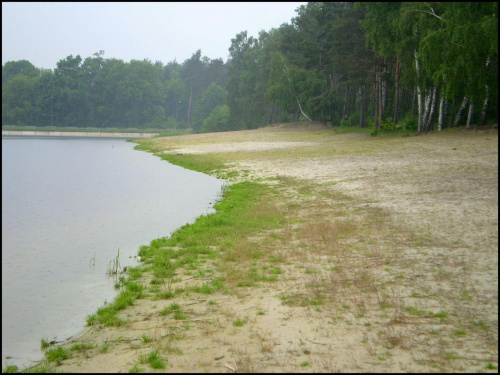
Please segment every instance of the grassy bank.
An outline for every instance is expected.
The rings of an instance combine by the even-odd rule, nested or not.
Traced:
[[[87,318],[90,332],[73,343],[61,346],[67,352],[47,356],[48,368],[66,371],[196,371],[217,372],[234,369],[240,372],[344,372],[357,371],[398,372],[496,372],[498,364],[498,209],[498,131],[457,131],[409,137],[394,136],[372,137],[366,132],[351,132],[314,125],[293,124],[248,131],[139,140],[137,148],[184,167],[226,178],[231,184],[223,189],[214,214],[201,216],[194,224],[185,225],[168,238],[157,239],[138,251],[144,265],[129,269],[117,279],[118,299]]]

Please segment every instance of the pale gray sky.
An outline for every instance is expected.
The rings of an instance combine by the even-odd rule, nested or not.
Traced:
[[[177,3],[173,2],[151,3],[144,2],[136,3],[82,3],[78,2],[58,3],[2,2],[2,65],[8,61],[27,60],[39,68],[54,69],[58,61],[70,55],[80,55],[83,59],[100,50],[105,50],[104,57],[121,59],[128,63],[131,59],[141,60],[148,57],[152,62],[159,60],[165,64],[176,59],[180,64],[190,57],[197,49],[201,49],[202,55],[212,59],[221,58],[226,62],[231,41],[239,32],[247,30],[249,35],[257,37],[259,31],[278,27],[284,23],[290,23],[292,18],[297,16],[295,9],[306,2],[261,2],[247,3],[225,2]]]

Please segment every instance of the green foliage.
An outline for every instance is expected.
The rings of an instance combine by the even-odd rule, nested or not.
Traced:
[[[213,110],[208,117],[204,119],[201,128],[201,132],[212,132],[225,131],[229,130],[229,126],[230,112],[229,106],[225,105],[217,105]]]
[[[205,122],[213,112],[216,107],[224,105],[225,101],[226,93],[224,89],[216,84],[217,83],[212,83],[203,94],[201,98],[198,102],[195,111],[193,123],[193,130],[195,133],[200,131]],[[223,123],[219,125],[215,119],[209,120],[215,123],[212,126],[220,126],[224,127],[227,126],[227,121],[229,117],[229,109],[227,106],[227,120]]]
[[[352,122],[351,119],[347,118],[343,118],[341,121],[341,126],[344,127],[350,127],[352,126]]]
[[[444,97],[448,106],[448,119],[456,114],[465,96],[477,109],[482,108],[488,93],[485,122],[496,122],[498,113],[498,2],[444,2],[434,3],[412,2],[311,2],[298,7],[294,19],[267,31],[263,30],[256,36],[251,36],[245,31],[236,34],[229,47],[230,58],[226,61],[202,57],[200,49],[181,64],[175,61],[167,63],[133,60],[128,63],[112,58],[104,58],[104,50],[84,59],[71,55],[59,61],[53,71],[36,68],[27,60],[6,62],[2,67],[2,124],[9,125],[69,127],[191,129],[196,132],[249,129],[277,122],[312,120],[332,123],[344,127],[366,125],[368,116],[387,119],[371,132],[392,131],[389,117],[406,131],[413,131],[413,121],[405,127],[399,119],[424,111],[425,100],[431,89],[437,88],[436,104]],[[421,105],[415,98],[417,87],[422,96]],[[437,104],[432,121],[437,121]]]
[[[418,121],[417,117],[408,116],[404,118],[404,119],[400,121],[401,126],[404,131],[408,131],[412,132],[417,130],[418,126]]]

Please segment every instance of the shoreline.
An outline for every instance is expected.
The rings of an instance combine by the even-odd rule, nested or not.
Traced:
[[[238,133],[217,134],[217,140],[192,136],[146,140],[140,149],[192,170],[192,155],[203,173],[227,176],[231,184],[253,183],[268,194],[252,200],[222,199],[225,212],[251,201],[260,206],[237,214],[246,219],[242,226],[251,229],[233,241],[231,234],[237,229],[235,221],[216,216],[198,221],[196,231],[189,225],[178,236],[144,250],[143,257],[160,255],[160,247],[168,257],[166,264],[176,265],[175,277],[139,271],[130,282],[141,284],[147,294],[117,313],[127,323],[111,326],[101,323],[83,329],[63,345],[71,357],[56,362],[60,372],[154,371],[155,367],[144,359],[156,353],[167,372],[221,372],[227,368],[243,372],[336,372],[364,371],[399,372],[427,372],[431,370],[495,372],[498,358],[492,351],[498,345],[497,326],[498,264],[491,263],[491,256],[497,253],[498,155],[497,132],[431,134],[423,137],[388,137],[372,138],[362,134],[336,134],[331,128],[302,134],[292,129],[273,133],[269,128]],[[266,228],[253,228],[251,221],[258,212],[270,215]],[[225,237],[209,236],[202,220],[211,228],[230,226]],[[414,161],[415,153],[424,159],[432,168],[423,170]],[[481,286],[481,294],[467,287],[472,279]],[[434,149],[441,157],[422,152],[423,146]],[[191,255],[188,251],[195,233],[198,240]],[[75,342],[87,349],[71,349],[69,344]],[[193,253],[202,248],[208,253]],[[235,158],[235,148],[242,150]]]
[[[158,133],[132,133],[110,132],[76,132],[54,131],[18,131],[2,130],[2,136],[42,136],[65,137],[84,137],[115,138],[140,139],[141,138],[152,138],[158,135]]]

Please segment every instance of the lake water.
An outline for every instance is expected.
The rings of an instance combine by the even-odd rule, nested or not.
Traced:
[[[2,137],[2,365],[14,364],[22,368],[43,357],[40,347],[40,339],[64,340],[84,329],[86,315],[94,313],[106,301],[112,301],[116,295],[113,278],[105,275],[111,261],[119,253],[121,266],[136,265],[134,258],[141,245],[148,245],[152,239],[168,236],[179,227],[203,214],[212,213],[211,205],[219,198],[223,181],[203,174],[172,165],[149,153],[133,150],[134,144],[121,139]]]

